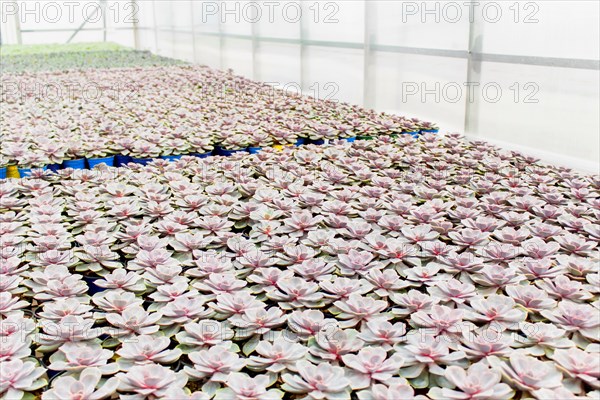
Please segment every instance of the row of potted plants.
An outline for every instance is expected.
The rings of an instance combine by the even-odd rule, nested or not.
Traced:
[[[90,49],[78,51],[63,51],[59,50],[51,52],[34,52],[23,54],[19,53],[13,54],[3,54],[0,58],[0,67],[3,74],[21,74],[25,76],[37,72],[79,70],[93,68],[116,68],[149,67],[172,65],[181,65],[186,63],[181,61],[156,55],[146,51],[138,51],[126,49],[116,50],[99,49],[99,50]]]
[[[361,138],[368,139],[381,135],[414,134],[438,130],[432,123],[367,110],[341,102],[323,101],[290,93],[225,72],[197,66],[172,66],[170,67],[74,71],[17,75],[4,74],[2,78],[4,100],[0,105],[1,141],[5,164],[26,168],[39,167],[84,159],[106,158],[117,155],[143,159],[207,153],[219,148],[221,153],[248,150],[253,152],[262,147],[291,145],[308,140],[318,144],[329,140]]]
[[[33,170],[30,178],[0,182],[0,370],[0,396],[13,399],[40,396],[44,399],[106,398],[167,399],[338,399],[597,398],[599,393],[600,293],[600,178],[541,164],[536,159],[451,135],[426,134],[416,139],[408,135],[324,146],[289,147],[208,159],[187,156],[175,161],[161,160],[119,168],[101,166],[91,170]]]

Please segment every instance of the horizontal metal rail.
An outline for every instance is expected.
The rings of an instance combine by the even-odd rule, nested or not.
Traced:
[[[477,62],[505,63],[527,65],[593,70],[600,70],[600,60],[543,57],[471,52],[472,61]],[[293,38],[282,38],[228,33],[191,31],[166,27],[157,27],[160,31],[211,37],[220,37],[244,40],[255,40],[259,42],[322,47],[339,48],[362,50],[366,48],[365,43],[336,41],[304,40]],[[452,58],[468,59],[470,53],[466,50],[458,50],[387,45],[372,43],[369,47],[371,51],[404,54],[408,54]],[[137,27],[141,30],[152,29],[148,27]]]

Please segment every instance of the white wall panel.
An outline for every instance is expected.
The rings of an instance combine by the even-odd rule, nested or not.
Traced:
[[[468,8],[463,6],[463,2],[445,2],[441,1],[423,2],[376,0],[368,3],[373,13],[374,26],[372,32],[371,43],[377,44],[421,48],[434,48],[452,50],[468,50],[469,20]]]
[[[597,71],[574,69],[492,63],[482,63],[480,83],[484,86],[488,84],[491,89],[487,96],[484,90],[475,90],[473,129],[469,134],[483,138],[510,143],[548,153],[560,154],[566,158],[572,158],[583,166],[587,164],[591,166],[600,159],[600,122],[597,117],[600,106],[600,79]],[[490,85],[501,89],[501,95],[497,96],[498,91]]]
[[[218,37],[200,35],[196,35],[195,41],[196,53],[196,61],[198,64],[207,65],[214,68],[221,68],[221,52],[220,45],[221,39]]]
[[[363,86],[356,83],[362,82],[363,76],[363,65],[364,55],[362,51],[353,49],[336,48],[311,46],[306,49],[307,65],[307,80],[303,89],[307,94],[324,99],[330,99],[360,104],[363,99]]]
[[[222,68],[227,69],[232,68],[235,73],[249,78],[253,78],[253,73],[252,42],[244,39],[226,38],[223,40],[222,55]]]
[[[362,43],[364,39],[364,23],[365,1],[324,1],[309,1],[303,2],[302,15],[306,28],[306,39],[322,41],[355,42]]]
[[[257,34],[262,37],[271,37],[287,39],[300,39],[301,24],[300,19],[302,13],[298,14],[298,10],[302,10],[301,5],[296,1],[278,1],[267,7],[261,7],[261,15],[257,29]]]
[[[505,1],[482,1],[476,12],[477,20],[477,35],[480,39],[482,51],[486,53],[565,58],[598,59],[600,52],[600,26],[599,22],[600,8],[600,2],[583,0],[563,1],[548,1],[527,1],[521,2]],[[499,10],[501,16],[497,18],[495,10]]]
[[[370,67],[373,71],[374,109],[389,111],[402,115],[410,116],[438,122],[445,131],[463,131],[464,124],[467,89],[464,85],[466,81],[466,59],[436,57],[408,54],[400,54],[381,52],[374,52]]]
[[[278,87],[297,88],[298,93],[301,89],[301,52],[300,45],[263,42],[259,44],[257,51],[257,65],[258,69],[256,79],[273,84]]]

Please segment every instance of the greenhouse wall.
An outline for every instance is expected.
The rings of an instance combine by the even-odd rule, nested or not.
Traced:
[[[600,122],[596,116],[600,97],[599,53],[600,34],[596,18],[600,12],[600,3],[593,1],[570,1],[567,13],[558,1],[473,1],[469,2],[439,1],[237,1],[146,0],[142,1],[108,1],[105,6],[107,19],[96,18],[74,37],[73,41],[112,41],[166,56],[234,71],[249,78],[269,82],[276,86],[323,98],[360,104],[377,109],[438,122],[443,131],[453,131],[533,154],[550,161],[588,171],[598,171],[600,154]],[[27,18],[20,24],[22,43],[65,42],[73,33],[70,22],[37,23]],[[3,37],[12,40],[10,18],[3,12]],[[74,15],[83,22],[85,14],[77,11]],[[82,7],[99,2],[77,2]],[[570,139],[576,132],[578,140]]]

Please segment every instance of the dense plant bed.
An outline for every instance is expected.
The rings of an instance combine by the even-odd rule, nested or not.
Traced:
[[[133,51],[133,49],[111,42],[83,42],[85,43],[38,44],[16,45],[4,45],[0,46],[0,56],[28,55],[37,54],[59,53],[101,51]]]
[[[3,74],[11,74],[30,73],[42,71],[56,71],[106,68],[154,67],[158,66],[187,64],[185,62],[155,55],[147,51],[128,51],[124,50],[110,51],[106,50],[94,51],[88,51],[76,52],[72,51],[66,52],[36,53],[12,55],[1,55],[0,60],[0,68]]]
[[[539,164],[532,158],[496,149],[484,143],[426,134],[416,141],[410,135],[329,146],[295,147],[206,159],[192,157],[121,168],[99,167],[92,171],[33,171],[34,178],[1,181],[0,322],[0,395],[16,400],[26,393],[46,399],[75,399],[82,390],[96,398],[241,399],[305,398],[310,399],[488,399],[533,398],[544,399],[597,398],[599,385],[599,304],[600,178]]]
[[[357,136],[367,138],[433,129],[433,124],[398,116],[381,114],[344,103],[318,100],[289,93],[225,72],[197,66],[173,66],[169,67],[77,71],[2,76],[3,101],[0,105],[1,149],[5,159],[0,164],[17,164],[23,168],[60,164],[64,161],[107,157],[113,155],[131,156],[142,160],[165,156],[240,151],[249,148],[252,152],[264,147],[289,145],[310,141],[318,143],[339,138],[351,140]]]

